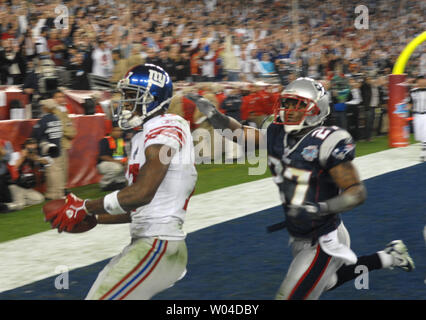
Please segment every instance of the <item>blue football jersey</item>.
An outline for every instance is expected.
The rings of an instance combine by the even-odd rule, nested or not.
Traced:
[[[286,219],[285,224],[290,234],[295,237],[315,239],[336,229],[340,223],[340,215],[333,215],[312,218],[312,216],[302,211],[296,217],[289,215],[288,204],[301,205],[305,202],[323,202],[338,195],[340,191],[329,174],[329,170],[340,163],[354,159],[355,153],[355,145],[351,136],[347,131],[335,126],[329,127],[316,127],[296,141],[291,134],[286,134],[282,125],[271,124],[267,130],[268,164],[279,189]]]

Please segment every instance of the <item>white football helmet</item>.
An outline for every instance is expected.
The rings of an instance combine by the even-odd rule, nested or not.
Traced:
[[[283,124],[286,132],[298,131],[305,128],[321,125],[330,112],[330,101],[329,94],[325,89],[321,83],[310,78],[304,77],[293,81],[282,91],[281,96],[274,109],[274,123],[279,124]],[[303,115],[300,120],[294,121],[292,114],[295,112],[299,113],[303,111]]]

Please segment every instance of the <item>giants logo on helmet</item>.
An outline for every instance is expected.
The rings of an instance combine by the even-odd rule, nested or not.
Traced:
[[[166,75],[151,69],[149,71],[149,79],[151,82],[159,87],[163,88],[166,82]]]

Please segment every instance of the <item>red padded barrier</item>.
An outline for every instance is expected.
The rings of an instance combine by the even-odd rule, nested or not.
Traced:
[[[89,184],[96,183],[100,180],[100,176],[96,169],[98,150],[98,143],[105,135],[106,130],[105,125],[105,119],[104,115],[93,115],[87,116],[83,115],[71,116],[77,130],[77,134],[72,143],[72,147],[69,152],[69,178],[67,188],[72,188]],[[21,146],[25,139],[31,135],[33,125],[38,121],[35,118],[30,120],[12,120],[0,121],[0,138],[8,140],[12,143],[15,151],[21,150]]]

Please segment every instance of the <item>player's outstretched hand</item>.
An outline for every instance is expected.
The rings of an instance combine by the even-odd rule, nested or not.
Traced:
[[[218,112],[214,105],[208,100],[205,98],[197,94],[191,93],[185,94],[186,98],[187,98],[195,103],[197,108],[205,115],[206,115],[209,120],[214,114]]]
[[[82,200],[75,195],[71,193],[66,196],[64,205],[59,207],[50,209],[45,206],[44,210],[45,216],[45,220],[51,223],[52,228],[57,228],[59,232],[66,231],[71,232],[76,225],[82,222],[88,213],[85,204],[86,200]]]

